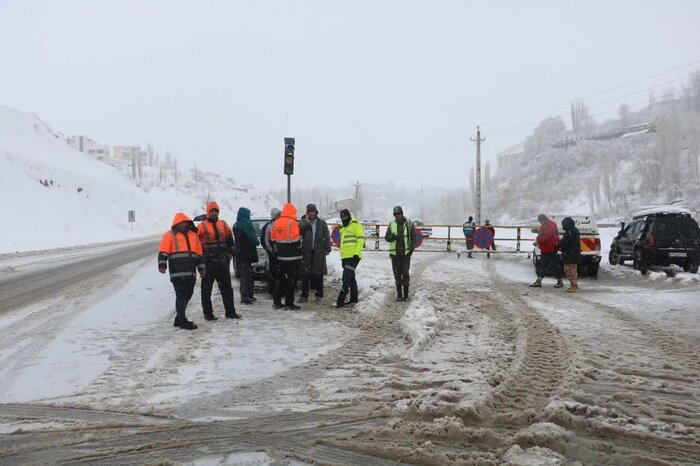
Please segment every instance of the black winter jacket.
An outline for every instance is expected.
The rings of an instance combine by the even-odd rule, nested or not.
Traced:
[[[575,223],[571,217],[565,217],[562,222],[562,226],[565,232],[559,243],[559,246],[562,252],[562,259],[564,264],[578,264],[580,261],[580,237],[579,230],[575,227]]]

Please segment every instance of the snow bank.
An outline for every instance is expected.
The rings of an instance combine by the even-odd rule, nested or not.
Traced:
[[[150,190],[148,194],[115,168],[67,146],[62,137],[34,115],[5,107],[0,107],[0,171],[3,175],[3,181],[0,185],[0,215],[15,227],[3,229],[0,235],[0,253],[61,247],[118,240],[160,233],[170,226],[174,213],[181,210],[190,215],[201,213],[202,197],[196,191],[171,188]],[[226,220],[235,218],[234,206],[245,205],[255,213],[266,214],[269,210],[269,198],[253,192],[213,191],[208,194],[226,196],[218,201],[233,209],[225,214]],[[132,225],[128,221],[128,210],[135,210],[137,220]]]

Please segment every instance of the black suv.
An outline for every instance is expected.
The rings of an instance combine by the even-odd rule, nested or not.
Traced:
[[[700,262],[700,229],[696,221],[687,213],[673,213],[660,212],[634,216],[632,222],[627,226],[623,223],[620,231],[612,243],[609,255],[609,262],[614,265],[622,265],[627,260],[632,260],[634,269],[646,274],[650,265],[663,266],[675,264],[683,267],[684,271],[688,272],[697,273]]]

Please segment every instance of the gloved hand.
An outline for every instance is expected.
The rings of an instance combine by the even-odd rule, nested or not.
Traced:
[[[355,255],[351,258],[354,258],[352,259],[359,262],[360,261],[360,257],[358,255]]]
[[[159,272],[164,274],[166,271],[166,267],[164,266],[160,266],[159,268]]]
[[[204,278],[206,274],[206,270],[204,269],[200,269],[199,272],[200,278]]]

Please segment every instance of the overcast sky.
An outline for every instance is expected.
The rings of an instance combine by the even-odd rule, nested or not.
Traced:
[[[468,139],[480,123],[486,140],[481,149],[485,160],[494,159],[497,152],[523,139],[536,122],[550,114],[568,115],[568,101],[700,61],[700,1],[405,1],[147,1],[0,0],[0,104],[34,112],[57,130],[70,134],[85,134],[105,144],[152,144],[162,152],[169,148],[183,166],[197,166],[264,187],[283,187],[283,137],[297,137],[295,183],[306,186],[389,180],[420,186],[466,187],[475,149]],[[654,86],[658,96],[698,64],[587,100],[601,119],[613,117],[622,100],[600,104],[637,91],[627,102],[645,101],[647,89]],[[490,122],[564,103],[556,109],[486,125]]]

